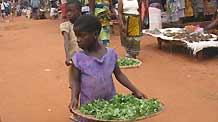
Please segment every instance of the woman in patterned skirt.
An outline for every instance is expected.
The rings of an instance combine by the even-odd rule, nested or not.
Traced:
[[[119,16],[120,24],[121,35],[120,33],[121,41],[122,46],[125,48],[127,54],[125,55],[128,57],[135,58],[139,55],[140,49],[140,45],[141,27],[141,20],[140,18],[141,12],[140,6],[138,0],[119,0],[118,5]]]

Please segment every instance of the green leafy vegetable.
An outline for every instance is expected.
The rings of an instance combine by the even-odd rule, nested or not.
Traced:
[[[124,57],[119,59],[118,58],[118,62],[117,60],[119,66],[130,66],[139,64],[140,62],[137,61],[131,58]]]
[[[123,120],[132,119],[145,116],[148,116],[161,110],[162,108],[162,104],[156,99],[155,98],[151,99],[139,99],[135,97],[132,95],[115,95],[110,101],[102,100],[95,100],[87,104],[80,107],[80,112],[87,115],[92,115],[96,117],[97,119],[112,120]]]

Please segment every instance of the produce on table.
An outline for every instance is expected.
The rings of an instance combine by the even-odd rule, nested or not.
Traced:
[[[140,62],[131,58],[124,57],[119,59],[118,58],[118,62],[117,60],[119,66],[133,66],[139,64]]]
[[[189,25],[185,26],[185,28],[187,32],[191,33],[195,31],[197,27],[193,25]]]
[[[186,40],[190,42],[197,42],[204,41],[208,41],[212,38],[214,37],[210,34],[201,34],[203,33],[195,34],[191,35],[190,33],[185,30],[182,30],[178,32],[173,32],[167,31],[163,34],[165,35],[163,36],[172,37],[175,39],[181,39]]]
[[[115,95],[110,101],[102,100],[95,100],[87,104],[80,107],[80,112],[86,115],[92,115],[96,117],[97,119],[110,120],[122,120],[135,119],[135,118],[148,116],[162,110],[163,107],[161,103],[156,99],[155,98],[151,99],[139,99],[135,97],[132,95]]]

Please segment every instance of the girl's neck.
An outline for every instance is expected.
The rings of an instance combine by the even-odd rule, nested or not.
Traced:
[[[90,53],[93,52],[97,52],[102,48],[98,41],[96,41],[91,47],[90,45],[90,49],[89,47],[86,51]]]
[[[87,49],[85,52],[87,55],[98,58],[99,59],[103,57],[107,52],[107,49],[101,44],[98,43],[98,42],[93,46],[92,47],[92,48]]]
[[[74,21],[70,19],[69,18],[69,22],[72,24],[74,24]]]

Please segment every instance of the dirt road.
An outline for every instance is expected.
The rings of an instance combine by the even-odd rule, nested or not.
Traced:
[[[64,58],[63,39],[58,31],[59,21],[44,20],[36,21],[30,20],[20,17],[9,23],[0,23],[0,82],[0,114],[1,122],[70,122],[67,106],[69,102],[69,92],[67,78],[67,70],[64,64]],[[143,64],[140,68],[123,70],[133,83],[146,94],[150,97],[158,97],[165,105],[165,111],[159,115],[153,118],[145,120],[145,122],[218,122],[218,67],[218,58],[212,58],[197,62],[188,56],[182,53],[171,53],[166,50],[161,50],[157,49],[156,39],[149,37],[143,37],[141,46],[142,50],[139,59],[143,61]],[[112,47],[116,49],[120,56],[124,55],[124,50],[121,48],[118,36],[112,36]],[[115,81],[118,92],[125,94],[130,92]]]

